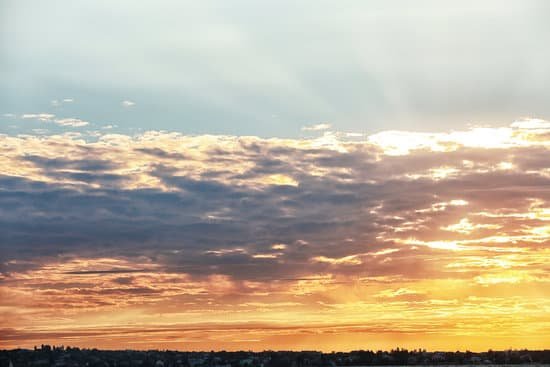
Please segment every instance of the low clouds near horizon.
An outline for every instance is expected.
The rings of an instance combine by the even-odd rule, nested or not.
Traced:
[[[512,337],[527,347],[537,347],[548,335],[548,267],[550,171],[550,123],[535,119],[518,121],[509,126],[437,133],[389,131],[350,140],[347,134],[327,130],[320,137],[305,139],[266,139],[249,136],[199,135],[152,131],[133,136],[104,133],[90,137],[77,133],[54,135],[0,135],[0,291],[3,301],[4,347],[25,346],[62,335],[71,344],[125,347],[129,341],[117,328],[127,322],[146,334],[141,347],[161,346],[176,335],[189,335],[179,341],[232,349],[244,347],[237,334],[242,332],[252,341],[247,348],[268,348],[276,342],[282,347],[322,348],[359,346],[363,339],[377,333],[390,347],[392,341],[412,342],[408,337],[424,337],[432,347],[477,343],[490,334],[495,347],[508,347]],[[178,327],[148,334],[167,322]],[[228,312],[234,314],[231,328],[223,326]],[[111,327],[113,331],[102,338],[100,330]],[[319,329],[317,337],[311,337],[310,328]],[[350,333],[361,336],[350,344]]]

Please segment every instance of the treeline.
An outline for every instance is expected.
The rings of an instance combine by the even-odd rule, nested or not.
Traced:
[[[160,351],[156,350],[146,351],[123,350],[119,351],[112,351],[43,345],[32,350],[25,349],[5,350],[0,351],[0,367],[172,367],[307,367],[350,366],[457,365],[507,365],[530,364],[550,364],[550,350],[520,350],[490,351],[477,353],[468,351],[444,352],[420,350],[395,349],[388,351],[361,350],[349,352],[339,352],[325,353],[313,351],[275,351],[253,352],[248,351],[232,352],[221,351],[201,352]]]

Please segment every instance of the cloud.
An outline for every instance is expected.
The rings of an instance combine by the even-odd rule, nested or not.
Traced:
[[[125,100],[121,102],[121,105],[124,107],[131,107],[135,105],[135,102],[129,100]]]
[[[404,288],[400,288],[398,289],[387,289],[382,291],[377,294],[377,297],[389,298],[393,298],[405,296],[415,295],[421,295],[425,294],[425,292]]]
[[[362,261],[355,255],[350,255],[345,257],[337,258],[332,258],[324,256],[317,256],[311,259],[313,260],[311,261],[325,263],[336,265],[358,265],[362,264]]]
[[[57,125],[61,126],[80,127],[86,126],[89,125],[89,122],[76,118],[62,118],[58,119],[53,120]]]
[[[31,114],[27,113],[20,116],[21,119],[29,119],[36,120],[44,122],[52,122],[60,126],[67,127],[81,127],[89,125],[89,122],[76,118],[56,118],[56,114],[47,113]]]
[[[121,310],[144,313],[143,324],[154,322],[145,315],[167,313],[170,324],[193,317],[217,323],[239,304],[256,302],[256,307],[242,309],[241,320],[277,319],[282,311],[258,303],[301,303],[285,309],[285,321],[305,324],[345,318],[364,323],[366,314],[372,321],[381,315],[412,327],[411,320],[432,323],[431,314],[451,315],[460,332],[481,325],[476,317],[486,317],[498,323],[506,322],[506,315],[524,315],[524,301],[535,306],[534,289],[545,289],[547,246],[550,242],[550,194],[549,129],[541,122],[494,128],[494,134],[477,128],[446,133],[391,132],[352,140],[341,134],[308,139],[267,139],[249,136],[197,135],[152,131],[132,136],[107,132],[91,139],[84,134],[26,135],[0,135],[0,294],[6,308],[28,305],[31,293],[34,301],[25,314],[14,313],[7,321],[21,330],[27,325],[51,325],[52,318],[62,315],[75,321],[91,311],[109,318]],[[465,295],[487,296],[488,291],[500,306],[477,312]],[[524,326],[509,325],[506,330],[517,336],[536,327],[536,311]],[[506,303],[497,297],[515,293],[522,301]],[[400,149],[388,136],[407,142],[406,149]],[[483,146],[474,142],[494,138]],[[206,313],[204,304],[217,312]]]
[[[539,129],[546,130],[550,128],[550,122],[540,119],[524,119],[522,120],[516,121],[510,125],[515,128],[526,129]]]
[[[51,101],[51,105],[54,107],[58,107],[64,104],[71,103],[75,102],[73,98],[65,98],[60,100],[56,99]]]
[[[55,116],[54,114],[46,113],[40,113],[36,114],[32,113],[28,113],[26,114],[22,114],[20,118],[23,119],[30,119],[37,120],[45,122],[49,122],[52,121]]]
[[[277,272],[275,264],[254,261],[276,258],[289,263],[287,270],[300,275],[299,264],[310,264],[310,258],[335,265],[360,261],[355,254],[387,248],[383,237],[402,243],[435,245],[441,239],[424,237],[429,233],[452,232],[466,235],[474,231],[487,235],[504,225],[497,220],[480,224],[472,215],[465,223],[463,214],[494,210],[500,205],[530,213],[528,198],[545,198],[542,189],[548,180],[544,168],[532,173],[524,173],[524,157],[537,146],[545,147],[545,140],[524,140],[515,148],[472,148],[455,141],[442,151],[436,146],[428,155],[424,147],[396,157],[383,143],[335,141],[339,149],[319,148],[316,139],[306,140],[264,139],[249,137],[191,136],[169,133],[149,132],[137,137],[113,134],[102,135],[97,142],[87,143],[71,137],[4,137],[4,145],[13,150],[3,158],[4,174],[3,184],[9,187],[31,187],[40,184],[44,188],[29,191],[19,199],[30,215],[29,220],[40,220],[32,213],[41,213],[67,221],[66,233],[53,236],[55,224],[44,234],[8,229],[5,235],[21,245],[33,242],[34,236],[42,242],[59,242],[59,251],[67,251],[73,244],[111,241],[130,244],[135,236],[142,235],[145,249],[151,241],[156,241],[168,250],[180,236],[186,236],[191,255],[196,251],[197,261],[204,261],[200,254],[225,248],[227,244],[248,249],[248,254],[223,255],[228,262],[222,269],[233,276],[255,275],[231,265],[231,261],[248,262],[248,267]],[[521,238],[526,246],[545,237],[534,233],[508,233],[509,238]],[[502,149],[507,149],[512,166],[505,171],[494,169],[502,159]],[[452,176],[442,176],[433,172],[443,162],[455,171]],[[315,244],[306,256],[299,247],[287,245],[299,241]],[[45,195],[55,198],[58,210],[36,200]],[[514,131],[513,139],[527,139],[522,129]],[[457,242],[464,246],[473,245],[476,240],[463,238]],[[167,259],[167,266],[177,265],[179,254]],[[529,187],[529,191],[519,195],[512,187]],[[260,242],[250,228],[265,232]],[[540,156],[536,167],[546,167],[544,154]],[[345,238],[353,238],[347,247],[337,246]],[[126,200],[132,203],[132,212],[124,210]],[[70,159],[58,158],[60,147]],[[494,243],[482,236],[477,243]],[[371,242],[372,249],[363,247],[360,242]],[[277,256],[267,250],[286,250]],[[96,233],[96,225],[103,225],[103,233]],[[408,189],[407,197],[401,195],[404,184]],[[120,245],[119,251],[126,253],[126,245]],[[285,257],[296,256],[296,264]],[[492,195],[485,192],[486,187],[491,187]],[[283,242],[287,247],[273,246]],[[446,242],[449,235],[441,235]]]
[[[325,123],[320,123],[322,124],[318,124],[306,126],[302,127],[302,131],[320,131],[327,130],[331,128],[331,124]]]
[[[117,274],[136,273],[145,272],[145,270],[141,269],[111,269],[109,270],[91,270],[69,271],[65,272],[65,274],[74,275],[91,275],[112,274]]]

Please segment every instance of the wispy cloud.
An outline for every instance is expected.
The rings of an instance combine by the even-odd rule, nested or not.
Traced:
[[[77,127],[81,127],[89,125],[89,122],[76,118],[62,118],[58,119],[53,120],[57,125],[64,126]]]
[[[81,127],[89,125],[89,122],[82,120],[78,118],[56,118],[55,114],[48,113],[28,114],[28,113],[20,116],[21,119],[30,119],[39,121],[44,122],[52,122],[60,126],[67,127]]]
[[[320,131],[327,130],[331,128],[331,124],[325,123],[320,123],[322,124],[318,124],[306,126],[302,127],[302,131]]]
[[[65,98],[60,100],[56,99],[51,101],[50,104],[54,107],[58,107],[63,105],[64,104],[73,103],[74,101],[74,99],[72,98]]]
[[[52,121],[55,116],[54,114],[48,113],[27,113],[21,115],[21,119],[31,119],[46,122]]]

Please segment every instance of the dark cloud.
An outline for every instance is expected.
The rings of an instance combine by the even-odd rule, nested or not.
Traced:
[[[144,153],[153,156],[157,158],[176,159],[184,159],[186,158],[184,154],[178,153],[174,153],[168,152],[160,148],[139,148],[135,150],[137,151],[136,152]]]
[[[90,270],[72,271],[64,272],[64,274],[75,275],[91,275],[112,274],[116,274],[137,273],[144,272],[147,270],[141,269],[110,269],[108,270]]]
[[[55,142],[55,150],[72,149],[73,158],[48,158],[35,154],[11,154],[12,164],[33,163],[26,176],[0,176],[0,240],[2,271],[6,274],[15,269],[9,261],[28,261],[28,267],[40,265],[40,258],[48,259],[56,256],[105,257],[134,259],[144,257],[166,269],[199,277],[223,273],[237,279],[299,279],[314,273],[331,272],[359,276],[402,274],[402,268],[436,272],[436,268],[423,269],[421,256],[409,261],[402,241],[412,238],[422,241],[473,239],[487,237],[498,232],[483,227],[468,235],[441,230],[472,213],[508,210],[525,213],[532,209],[534,200],[548,201],[550,178],[541,172],[547,165],[547,148],[540,146],[486,149],[456,146],[452,151],[429,151],[423,148],[401,156],[381,155],[382,148],[370,144],[340,143],[345,150],[297,146],[297,141],[249,139],[223,140],[215,147],[190,138],[192,149],[179,142],[169,152],[162,147],[141,147],[137,139],[131,147],[89,143]],[[512,234],[521,235],[526,228],[540,225],[536,220],[498,217],[488,220],[478,219],[476,224],[505,224]],[[384,263],[375,258],[360,256],[361,266],[339,263],[337,259],[378,251],[388,247],[398,247],[401,251],[392,253],[392,263]],[[142,269],[86,270],[70,270],[71,275],[136,272]],[[440,177],[435,172],[442,167],[453,169]],[[311,261],[318,256],[326,257],[331,264]],[[282,250],[274,250],[272,246],[279,243],[286,244]],[[504,169],[499,168],[502,161],[508,162]]]
[[[118,166],[112,162],[104,160],[86,159],[77,159],[73,160],[64,158],[49,158],[36,155],[27,155],[22,157],[22,159],[33,163],[38,167],[47,170],[59,170],[70,169],[84,171],[89,171],[93,172],[98,171],[105,171],[113,169]]]

